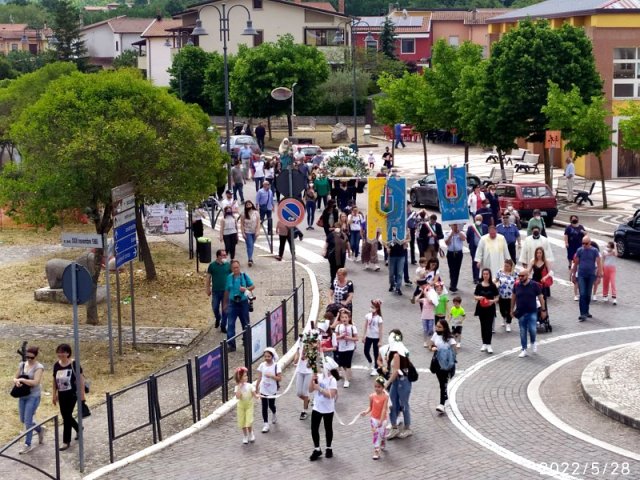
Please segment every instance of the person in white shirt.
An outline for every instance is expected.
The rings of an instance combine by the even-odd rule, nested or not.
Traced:
[[[359,211],[358,206],[353,206],[353,207],[349,216],[347,222],[349,226],[350,240],[350,246],[354,261],[355,259],[356,261],[360,253],[360,244],[362,228],[364,223],[364,217]]]
[[[310,461],[314,461],[321,457],[323,452],[320,447],[320,437],[319,430],[321,422],[324,422],[326,441],[325,458],[333,458],[332,446],[333,434],[333,428],[332,423],[335,410],[335,401],[337,394],[337,380],[327,371],[325,370],[314,376],[309,388],[309,393],[315,393],[315,397],[311,421],[311,434],[314,445],[314,449],[310,457]]]
[[[296,389],[297,395],[303,402],[303,409],[300,415],[300,420],[304,420],[308,417],[309,395],[312,376],[312,371],[308,364],[307,360],[304,353],[304,346],[301,335],[297,343],[297,351],[294,357],[294,363],[296,366],[295,372],[296,378]]]
[[[478,269],[487,268],[496,273],[503,265],[506,259],[510,258],[510,255],[507,243],[503,235],[497,233],[495,225],[488,226],[488,234],[482,236],[478,245],[474,260],[477,261]]]
[[[357,329],[352,322],[351,312],[346,308],[342,308],[339,312],[335,330],[338,342],[337,357],[336,361],[343,370],[344,374],[344,388],[350,388],[351,370],[353,356],[358,340],[358,334]]]
[[[259,366],[257,370],[257,378],[256,389],[261,397],[262,407],[262,414],[264,425],[261,433],[266,433],[269,431],[268,412],[270,409],[272,413],[272,422],[274,425],[277,421],[276,413],[275,396],[277,393],[278,385],[282,378],[281,373],[277,364],[278,360],[278,356],[274,348],[268,346],[264,353],[264,360]]]
[[[382,300],[378,299],[371,300],[371,311],[365,315],[365,322],[363,331],[364,353],[371,370],[370,376],[378,376],[376,365],[376,361],[379,353],[379,343],[383,333],[383,320],[381,310]],[[370,351],[373,346],[373,358],[370,356]]]
[[[566,164],[564,174],[565,179],[566,177],[567,191],[567,201],[572,203],[574,198],[573,191],[574,184],[575,178],[575,166],[572,157],[568,156],[566,159]]]
[[[536,247],[541,247],[544,249],[545,257],[549,262],[554,262],[554,256],[547,237],[541,235],[540,228],[536,225],[532,231],[532,235],[526,237],[523,243],[518,261],[524,268],[528,268],[530,261],[534,259]]]
[[[238,206],[237,201],[233,199],[233,195],[231,190],[227,190],[225,193],[225,197],[220,203],[221,208],[224,212],[225,207],[231,207],[232,211],[234,215],[238,213],[239,209]]]
[[[256,189],[256,193],[262,187],[262,183],[265,179],[265,158],[266,157],[262,156],[253,162],[253,179],[255,183]]]

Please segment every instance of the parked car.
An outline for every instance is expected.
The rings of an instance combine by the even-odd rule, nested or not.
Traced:
[[[409,197],[411,202],[414,207],[427,206],[439,209],[439,204],[435,174],[428,174],[412,185],[409,191]],[[470,193],[476,185],[481,185],[481,179],[475,175],[467,174],[467,182],[468,192]]]
[[[293,149],[294,155],[297,151],[298,147],[300,147],[302,151],[305,155],[305,162],[311,162],[311,159],[315,156],[317,152],[320,147],[316,145],[303,144],[299,145],[293,145]]]
[[[249,145],[253,153],[254,159],[260,156],[262,152],[254,138],[248,135],[233,135],[229,137],[230,139],[230,150],[232,159],[238,158],[238,154],[241,148],[245,145]],[[221,145],[221,149],[226,152],[226,144],[224,141]]]
[[[534,209],[539,209],[547,227],[552,225],[558,212],[557,204],[557,200],[553,192],[545,183],[533,182],[527,183],[499,183],[496,187],[496,192],[498,196],[501,209],[505,209],[509,201],[518,212],[521,220],[528,221],[533,215]]]
[[[640,210],[636,210],[631,220],[624,224],[620,224],[616,229],[614,233],[614,238],[619,256],[623,257],[627,257],[631,255],[640,255]]]

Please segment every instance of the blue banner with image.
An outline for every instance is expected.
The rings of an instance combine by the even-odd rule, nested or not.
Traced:
[[[469,218],[468,205],[468,196],[466,176],[466,171],[464,166],[458,167],[435,168],[435,172],[442,223],[463,223],[467,222]]]

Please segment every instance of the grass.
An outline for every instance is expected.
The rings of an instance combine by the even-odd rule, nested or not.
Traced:
[[[117,390],[137,381],[155,371],[178,355],[178,351],[171,348],[164,348],[139,346],[137,352],[128,347],[123,348],[123,356],[115,355],[115,375],[109,375],[108,348],[107,342],[82,342],[81,360],[83,369],[87,378],[91,380],[91,393],[86,397],[89,406],[104,402],[105,392]],[[9,396],[8,392],[17,370],[20,358],[15,351],[21,346],[21,340],[4,340],[0,341],[0,378],[4,379],[5,398],[0,404],[0,416],[4,419],[0,424],[0,444],[4,444],[16,436],[23,428],[19,422],[18,411],[18,400]],[[36,415],[36,422],[60,413],[58,407],[53,406],[51,401],[52,383],[52,368],[56,360],[54,351],[60,340],[30,341],[30,345],[38,346],[40,350],[38,359],[45,367],[42,386],[42,399]]]

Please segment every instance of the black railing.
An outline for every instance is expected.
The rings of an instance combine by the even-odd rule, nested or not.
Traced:
[[[161,426],[161,420],[178,412],[186,408],[191,407],[193,424],[197,421],[196,410],[196,405],[193,388],[192,364],[190,359],[184,364],[159,374],[150,376],[154,393],[154,411],[157,427],[158,437],[161,442],[163,438]],[[158,385],[158,381],[166,376],[184,369],[185,370],[188,401],[163,414],[162,411]]]

